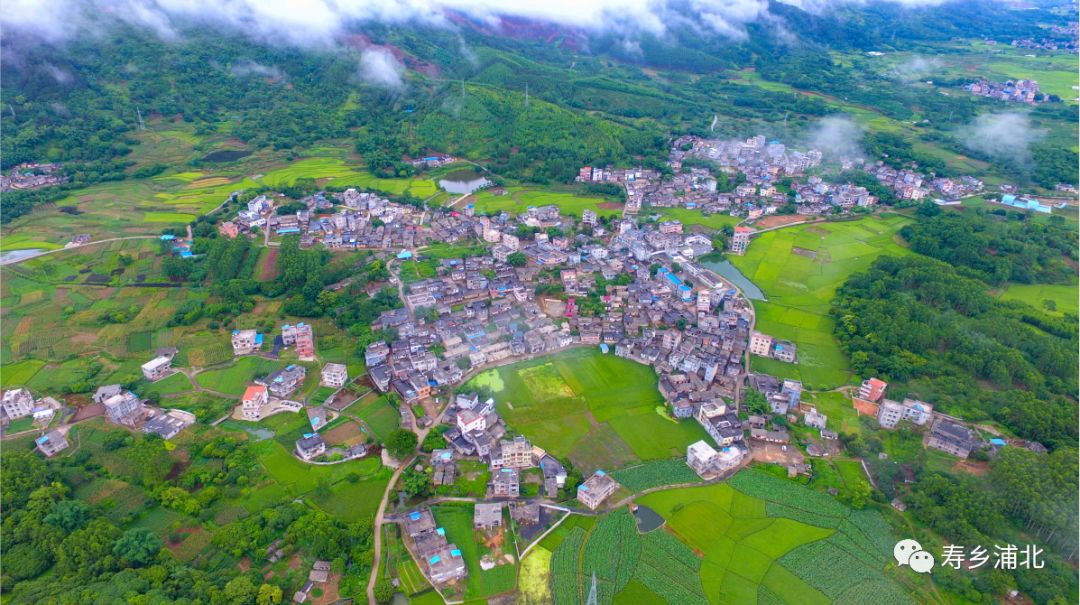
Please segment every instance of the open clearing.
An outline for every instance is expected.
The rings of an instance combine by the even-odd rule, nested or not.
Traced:
[[[755,302],[756,329],[777,338],[790,340],[797,345],[798,364],[788,364],[755,356],[752,360],[753,369],[788,378],[795,378],[814,389],[832,388],[849,380],[848,362],[833,335],[834,322],[828,314],[836,290],[852,274],[866,269],[878,256],[907,254],[907,250],[896,241],[896,233],[910,220],[895,214],[850,221],[802,225],[763,234],[753,240],[745,256],[731,258],[734,265],[766,294],[769,302]]]
[[[595,348],[568,351],[485,371],[473,378],[464,389],[483,387],[495,393],[499,412],[511,428],[529,437],[532,442],[560,457],[569,456],[573,463],[586,474],[598,468],[612,470],[642,461],[684,456],[686,445],[707,437],[700,425],[691,420],[677,422],[657,414],[654,408],[664,403],[656,387],[657,378],[652,368],[612,355],[605,355]]]

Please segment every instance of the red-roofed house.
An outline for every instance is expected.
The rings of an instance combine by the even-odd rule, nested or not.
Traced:
[[[863,382],[859,390],[859,398],[875,402],[880,401],[884,394],[887,386],[886,382],[876,378],[871,378]]]
[[[262,385],[249,385],[242,396],[241,411],[242,415],[245,420],[257,421],[261,419],[261,413],[263,406],[268,403],[268,391],[266,386]]]

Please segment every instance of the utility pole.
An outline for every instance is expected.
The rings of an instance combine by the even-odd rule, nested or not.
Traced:
[[[592,582],[590,592],[587,601],[587,605],[598,605],[597,586],[595,570],[592,575]]]

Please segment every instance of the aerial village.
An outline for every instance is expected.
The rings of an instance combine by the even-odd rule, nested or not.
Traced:
[[[577,216],[561,215],[558,206],[531,207],[518,215],[479,216],[473,206],[426,210],[353,189],[317,193],[301,200],[304,209],[277,215],[278,197],[258,194],[219,229],[226,237],[299,237],[303,246],[380,249],[399,264],[423,256],[423,247],[432,242],[485,242],[486,254],[438,260],[435,276],[399,286],[404,307],[383,312],[371,327],[395,336],[369,344],[363,352],[367,375],[350,377],[344,364],[328,363],[321,368],[320,384],[338,393],[359,378],[400,401],[401,426],[425,431],[443,424],[446,445],[415,463],[432,469],[435,486],[453,484],[463,460],[483,464],[491,473],[484,500],[475,506],[474,528],[498,544],[507,513],[519,526],[542,526],[553,510],[597,511],[613,504],[621,485],[602,469],[591,469],[578,485],[569,485],[566,465],[505,423],[497,411],[494,398],[457,390],[475,370],[579,347],[590,347],[652,367],[670,419],[699,423],[709,438],[689,444],[684,455],[687,466],[706,481],[722,480],[753,460],[780,464],[791,476],[813,472],[788,429],[800,423],[820,436],[804,444],[807,456],[835,456],[843,447],[824,414],[802,400],[803,385],[796,380],[749,372],[751,354],[797,365],[796,345],[754,330],[754,308],[737,288],[699,263],[714,251],[715,241],[676,220],[639,220],[649,208],[681,207],[707,213],[727,213],[752,220],[793,202],[802,216],[872,207],[877,200],[862,186],[829,183],[808,173],[823,161],[820,151],[798,152],[759,136],[741,142],[681,137],[671,147],[671,180],[652,170],[581,168],[580,181],[620,183],[628,198],[623,217],[600,217],[590,209]],[[307,414],[311,428],[296,436],[294,456],[308,464],[338,464],[377,453],[369,442],[334,448],[320,432],[341,410],[293,399],[307,377],[307,365],[282,362],[280,367],[248,384],[230,418],[254,424],[276,413]],[[889,431],[903,423],[925,431],[924,445],[963,459],[978,449],[1001,447],[957,419],[935,412],[933,403],[885,398],[886,383],[870,378],[859,387],[854,407]],[[448,540],[425,502],[391,515],[420,571],[437,587],[453,586],[468,574],[460,549]],[[156,408],[120,385],[103,385],[93,395],[110,422],[170,439],[196,421],[189,412]],[[32,416],[40,453],[51,457],[68,448],[63,422],[52,423],[63,407],[49,396],[37,399],[24,388],[3,393],[2,409],[5,425]],[[253,329],[234,329],[229,337],[233,355],[277,359],[282,348],[292,348],[300,362],[316,361],[314,326],[296,322],[268,335]],[[908,200],[936,196],[951,200],[983,188],[975,179],[941,179],[881,165],[853,163]],[[156,381],[173,374],[174,350],[161,350],[141,367],[145,380]],[[716,193],[717,178],[689,158],[705,160],[742,180],[731,193]],[[742,254],[752,243],[753,228],[741,223],[726,244],[730,253]],[[742,404],[750,390],[761,393],[769,408],[749,415]],[[522,497],[525,474],[542,482],[536,497]],[[512,555],[504,552],[483,563],[491,566]],[[789,192],[776,189],[780,178],[790,178]],[[385,464],[400,465],[381,451]]]

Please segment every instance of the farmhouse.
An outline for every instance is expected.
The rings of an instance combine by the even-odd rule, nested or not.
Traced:
[[[155,434],[164,439],[168,440],[174,437],[187,427],[193,425],[196,421],[196,417],[189,412],[181,410],[171,410],[162,414],[157,408],[152,408],[150,412],[154,415],[148,419],[142,428],[144,433]]]
[[[172,358],[167,356],[159,356],[141,365],[142,374],[146,379],[152,382],[159,380],[171,374],[171,370]]]
[[[121,390],[119,385],[109,385],[109,387],[102,387],[99,392],[103,389],[114,387],[118,392],[103,400],[108,420],[114,423],[133,427],[142,419],[144,411],[143,402],[133,392]]]
[[[532,446],[528,439],[519,435],[510,440],[502,440],[498,449],[498,453],[493,452],[491,458],[492,469],[509,468],[521,469],[535,466]]]
[[[567,472],[564,466],[555,458],[549,455],[544,455],[540,460],[539,465],[544,475],[545,494],[550,498],[555,498],[558,494],[558,490],[564,486],[567,478]]]
[[[296,390],[303,382],[306,376],[306,367],[295,364],[290,364],[284,368],[275,372],[255,382],[265,385],[268,388],[271,395],[280,398],[284,398]]]
[[[34,399],[29,390],[25,388],[17,388],[6,391],[3,395],[0,406],[8,418],[15,419],[23,417],[31,414],[34,406]]]
[[[876,378],[870,378],[862,382],[859,391],[859,398],[873,402],[878,402],[883,396],[888,383]]]
[[[804,413],[804,424],[809,427],[821,429],[826,429],[827,416],[818,412],[816,407],[812,407]]]
[[[749,344],[749,350],[751,354],[765,357],[769,356],[773,341],[772,337],[763,333],[755,331],[751,336]]]
[[[488,503],[482,502],[477,502],[474,508],[474,528],[489,531],[501,527],[503,519],[503,502],[497,502]]]
[[[592,510],[596,510],[609,496],[615,492],[619,484],[602,470],[597,470],[594,474],[577,487],[577,499],[583,504]]]
[[[718,451],[701,439],[687,447],[687,465],[704,479],[711,479],[738,466],[744,456],[744,452],[740,446],[723,447]]]
[[[262,415],[262,409],[268,402],[268,391],[265,385],[255,384],[247,387],[242,397],[241,408],[242,417],[246,420],[257,421],[261,419]]]
[[[238,356],[250,354],[262,346],[263,340],[263,335],[254,330],[233,330],[231,340],[234,356]]]
[[[520,476],[518,470],[511,468],[502,468],[497,472],[493,472],[488,487],[488,492],[491,497],[502,497],[517,498],[520,494]]]
[[[734,410],[729,410],[724,403],[716,401],[710,401],[703,404],[698,411],[697,419],[719,446],[724,447],[743,439],[743,430],[741,422]]]
[[[57,430],[53,430],[40,437],[35,440],[35,448],[45,456],[50,458],[69,447],[69,444],[64,435]]]
[[[305,435],[296,441],[296,452],[302,458],[309,461],[314,458],[326,452],[326,443],[320,434],[316,433],[310,433]]]
[[[920,426],[925,425],[932,417],[933,405],[920,401],[908,398],[901,403],[888,399],[884,399],[879,407],[877,418],[880,426],[885,429],[894,429],[901,420],[908,420]]]
[[[285,324],[282,329],[282,341],[287,346],[295,346],[296,353],[301,360],[306,361],[314,360],[314,347],[313,332],[311,324],[301,322],[293,326],[294,325]]]
[[[729,243],[729,251],[740,256],[744,255],[749,244],[750,236],[753,232],[752,228],[741,226],[735,227],[734,233]]]
[[[952,455],[962,458],[967,458],[973,450],[981,446],[981,441],[974,431],[963,425],[945,418],[941,418],[934,423],[927,441],[926,446],[944,451]]]
[[[322,368],[321,375],[321,381],[322,385],[333,388],[342,388],[348,380],[348,375],[347,368],[344,364],[328,363]]]

